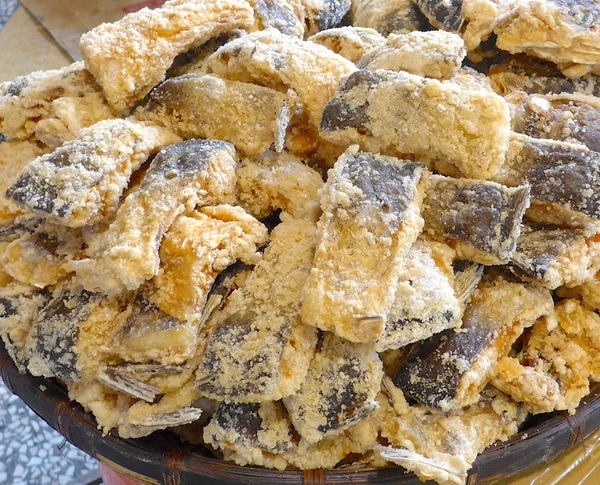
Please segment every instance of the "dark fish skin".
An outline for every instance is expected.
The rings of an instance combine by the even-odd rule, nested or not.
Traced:
[[[462,8],[463,4],[462,0],[415,0],[415,2],[422,12],[430,21],[434,26],[455,33],[459,32],[463,24],[464,20],[462,13]]]
[[[317,19],[318,30],[320,31],[329,29],[338,26],[349,10],[351,5],[351,0],[322,0],[323,8],[318,12]]]
[[[285,35],[297,35],[300,24],[298,20],[291,9],[285,8],[282,6],[282,2],[277,0],[255,0],[255,12],[260,18],[264,29],[271,28],[275,28]]]
[[[152,333],[164,331],[176,328],[186,324],[184,322],[175,318],[163,311],[145,297],[143,293],[139,291],[134,301],[132,310],[119,334],[119,339],[130,339],[143,337]]]

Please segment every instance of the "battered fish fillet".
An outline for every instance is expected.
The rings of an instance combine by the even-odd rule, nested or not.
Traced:
[[[295,5],[295,0],[247,0],[253,8],[255,13],[256,22],[253,30],[263,30],[271,28],[275,28],[283,34],[303,38],[305,30],[304,20],[302,23],[296,14]]]
[[[7,224],[14,220],[17,216],[24,214],[24,210],[19,207],[15,203],[5,196],[6,191],[16,180],[25,167],[36,158],[45,153],[45,150],[33,141],[5,141],[0,143],[0,171],[3,175],[0,179],[0,224]]]
[[[478,48],[483,41],[487,40],[501,22],[515,14],[515,9],[519,2],[518,0],[414,0],[415,4],[419,6],[422,12],[428,19],[434,27],[452,32],[459,33],[464,40],[467,51],[472,51]]]
[[[292,96],[267,88],[248,83],[224,80],[210,74],[189,74],[180,77],[168,79],[151,92],[146,107],[136,110],[136,117],[167,127],[185,139],[194,138],[213,138],[230,142],[247,155],[259,155],[272,147],[279,152],[283,149],[286,130],[293,108]]]
[[[463,410],[447,413],[442,413],[420,405],[409,405],[400,390],[384,379],[384,388],[390,396],[391,403],[388,407],[387,415],[382,421],[382,436],[388,440],[390,446],[377,445],[374,449],[383,458],[416,473],[422,481],[434,480],[441,485],[465,485],[468,473],[478,455],[490,445],[498,441],[505,441],[515,434],[527,415],[526,411],[502,393],[492,388],[486,389],[477,402]]]
[[[527,217],[537,222],[569,227],[583,227],[591,233],[598,232],[600,213],[600,153],[591,151],[583,145],[553,140],[536,139],[523,135],[513,134],[511,140],[505,163],[494,178],[497,182],[511,186],[530,184],[531,207],[526,212]]]
[[[209,59],[208,64],[212,72],[226,79],[253,83],[285,91],[290,88],[295,91],[313,126],[319,126],[323,110],[328,102],[332,98],[341,79],[356,70],[355,65],[341,56],[320,45],[284,35],[274,29],[259,31],[235,40],[222,47]]]
[[[264,219],[275,211],[280,209],[297,219],[306,219],[316,222],[321,215],[319,191],[324,185],[323,179],[316,171],[304,164],[297,158],[287,153],[278,154],[271,152],[266,152],[260,157],[253,159],[245,159],[237,170],[237,195],[240,205],[256,218]]]
[[[85,68],[83,62],[77,62],[61,69],[46,71],[37,71],[25,76],[19,77],[14,80],[0,84],[0,133],[11,139],[28,139],[35,133],[39,123],[52,119],[65,121],[71,118],[65,116],[64,104],[75,103],[82,104],[90,100],[103,102],[99,86],[92,75]],[[83,115],[79,113],[70,113],[80,124],[92,114],[88,112]],[[108,112],[99,109],[98,113],[101,117]]]
[[[515,401],[524,404],[529,412],[535,414],[553,412],[559,404],[561,398],[559,383],[547,373],[534,367],[524,366],[514,357],[505,357],[498,362],[496,374],[491,381],[492,385],[509,396]]]
[[[326,105],[320,126],[325,139],[347,144],[358,143],[365,150],[387,154],[414,154],[420,162],[431,163],[438,159],[455,166],[466,178],[489,179],[502,165],[508,145],[510,130],[510,114],[506,103],[499,95],[483,90],[465,90],[458,84],[429,79],[407,73],[379,70],[374,72],[363,70],[352,74],[340,85],[334,98]]]
[[[108,102],[116,110],[121,112],[146,96],[154,86],[163,81],[166,71],[178,55],[213,38],[238,28],[243,29],[252,27],[254,23],[254,12],[249,3],[237,0],[169,0],[162,7],[152,10],[145,8],[137,12],[129,14],[117,22],[101,25],[82,35],[80,42],[80,49],[85,59],[86,66],[100,84]]]
[[[397,33],[401,34],[428,29],[428,23],[415,4],[410,0],[353,0],[350,15],[353,26],[366,27],[374,29],[386,37],[392,33]]]
[[[506,95],[514,91],[522,91],[529,94],[548,94],[577,93],[592,96],[600,96],[600,76],[592,74],[588,74],[576,79],[570,79],[560,72],[555,64],[523,55],[517,55],[500,64],[490,67],[489,76],[496,93]]]
[[[304,439],[297,440],[285,408],[278,402],[267,402],[263,403],[221,403],[213,418],[204,431],[204,441],[214,447],[223,451],[224,458],[239,465],[253,465],[283,470],[289,468],[308,470],[320,468],[333,468],[349,455],[366,453],[376,444],[381,414],[377,411],[337,436],[326,438],[317,443],[310,443]]]
[[[512,127],[513,131],[536,138],[551,139],[581,144],[596,152],[600,152],[600,98],[575,94],[547,95],[527,95],[523,93],[513,93],[505,98],[511,107]]]
[[[582,229],[566,229],[550,226],[527,224],[523,228],[517,243],[516,251],[511,257],[510,269],[520,278],[537,280],[552,291],[562,285],[574,286],[592,279],[600,268],[600,235],[588,236]]]
[[[488,265],[506,264],[515,250],[521,227],[522,218],[529,203],[530,188],[525,185],[511,188],[492,182],[464,179],[456,179],[433,174],[429,179],[427,191],[422,210],[425,226],[424,231],[429,237],[448,244],[456,250],[458,259],[464,259]]]
[[[15,281],[0,269],[0,335],[7,351],[21,374],[25,374],[28,362],[28,357],[26,351],[26,341],[32,326],[38,316],[39,311],[50,299],[49,293]]]
[[[317,351],[310,365],[306,378],[297,392],[283,400],[295,430],[309,443],[316,443],[327,437],[336,436],[376,411],[379,406],[376,400],[379,393],[383,372],[382,363],[372,345],[352,343],[326,332],[318,346]]]
[[[408,396],[421,403],[446,411],[454,410],[477,402],[481,391],[494,375],[497,362],[508,354],[512,346],[526,328],[532,326],[541,316],[551,314],[554,302],[549,291],[537,285],[520,283],[499,275],[487,277],[478,287],[465,310],[461,329],[445,331],[419,343],[411,352],[394,379],[394,384]]]
[[[429,337],[449,328],[456,327],[460,320],[461,314],[460,302],[455,294],[452,278],[444,271],[443,263],[436,261],[436,248],[431,246],[437,244],[417,241],[405,258],[405,268],[400,277],[396,290],[394,302],[388,315],[383,334],[376,342],[376,349],[379,353],[389,349],[396,349]]]
[[[80,231],[46,222],[37,226],[34,232],[26,233],[8,244],[0,254],[0,268],[19,282],[39,288],[44,288],[55,284],[70,272],[69,267],[70,262],[79,257],[83,253],[84,241]]]
[[[349,26],[331,29],[320,32],[308,38],[307,40],[321,45],[326,47],[330,50],[355,63],[363,57],[367,53],[375,48],[385,45],[386,39],[374,29],[362,27]]]
[[[222,311],[217,311],[207,323],[210,331],[196,376],[196,385],[201,396],[213,399],[237,402],[259,402],[276,400],[296,392],[305,378],[316,344],[316,330],[303,324],[299,316],[303,288],[311,266],[315,248],[315,223],[303,220],[286,220],[273,230],[270,243],[265,252],[263,258],[256,266],[243,287],[233,292]]]
[[[526,2],[518,2],[512,15],[495,29],[498,47],[513,54],[522,52],[551,61],[558,64],[565,63],[582,64],[588,66],[596,66],[600,64],[600,38],[599,27],[600,5],[594,0],[530,0]]]
[[[562,298],[580,299],[584,305],[594,311],[600,311],[600,273],[596,273],[593,277],[578,285],[571,287],[563,286],[557,289],[557,295]]]
[[[317,250],[304,292],[302,319],[307,324],[328,331],[354,342],[370,342],[380,338],[395,296],[395,289],[403,268],[402,259],[416,240],[423,223],[420,213],[426,175],[423,165],[394,158],[356,151],[356,147],[351,147],[328,173],[328,180],[321,194],[321,206],[323,213],[318,224]]]
[[[305,27],[305,37],[312,36],[318,32],[330,29],[338,26],[349,10],[351,5],[351,0],[288,0],[294,11],[296,16]]]
[[[101,365],[110,358],[110,346],[112,337],[120,322],[120,315],[127,305],[128,295],[108,299],[96,294],[84,291],[74,280],[55,288],[51,299],[39,312],[28,335],[26,343],[26,354],[28,358],[27,370],[35,376],[54,377],[67,381],[95,378]]]
[[[521,360],[523,365],[533,367],[552,376],[559,384],[560,396],[555,410],[567,410],[570,414],[574,414],[582,398],[589,394],[591,381],[598,381],[600,377],[600,370],[598,329],[600,325],[600,317],[595,313],[587,309],[577,300],[563,300],[555,306],[555,315],[541,320],[534,326],[523,348]]]
[[[375,70],[380,69],[396,71],[404,71],[417,75],[430,78],[445,79],[451,78],[460,68],[466,55],[463,41],[458,35],[441,31],[432,31],[428,32],[413,32],[406,34],[390,34],[385,45],[372,50],[357,62],[357,66],[362,69]]]
[[[133,171],[140,167],[152,153],[156,153],[161,147],[179,141],[178,137],[168,130],[123,119],[102,121],[81,131],[77,139],[68,142],[51,153],[39,157],[26,166],[22,173],[7,191],[6,195],[26,209],[44,216],[55,222],[75,228],[99,222],[110,216],[116,209],[121,195]]]
[[[101,291],[108,294],[116,294],[125,289],[134,290],[147,280],[158,274],[159,266],[159,246],[165,233],[178,215],[193,210],[197,204],[204,205],[233,202],[235,187],[236,156],[234,147],[229,143],[213,140],[190,140],[163,148],[153,160],[143,181],[138,190],[130,194],[120,206],[110,227],[91,243],[87,251],[89,258],[74,262],[73,267],[81,284],[90,291]]]

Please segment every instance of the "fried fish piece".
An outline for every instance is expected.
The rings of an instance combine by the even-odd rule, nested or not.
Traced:
[[[285,220],[272,231],[270,244],[243,287],[233,292],[222,310],[215,312],[207,324],[210,331],[196,376],[196,386],[201,396],[219,400],[238,402],[260,402],[280,399],[297,391],[305,377],[314,352],[316,341],[316,330],[303,324],[299,316],[303,288],[309,272],[315,249],[316,229],[314,223],[303,220]]]
[[[292,7],[296,16],[305,27],[305,37],[312,36],[318,32],[337,27],[350,9],[352,0],[288,0]]]
[[[350,15],[353,26],[366,27],[374,29],[386,37],[392,33],[398,33],[402,34],[416,31],[425,30],[429,27],[427,20],[421,13],[418,7],[410,0],[353,0]]]
[[[502,165],[508,145],[510,132],[510,115],[506,103],[499,95],[483,90],[466,90],[457,84],[430,79],[403,72],[361,70],[352,74],[340,85],[334,98],[326,105],[320,126],[325,139],[349,144],[358,142],[364,150],[382,153],[411,153],[424,163],[440,160],[455,166],[466,177],[482,179],[490,178]]]
[[[138,119],[148,120],[167,127],[185,139],[194,138],[212,138],[228,141],[248,155],[259,155],[272,147],[278,152],[282,151],[285,139],[286,128],[289,122],[292,102],[290,96],[255,84],[228,81],[209,74],[188,74],[183,76],[168,79],[152,91],[144,108],[136,111]]]
[[[28,139],[34,134],[39,123],[56,116],[51,113],[58,108],[54,103],[62,99],[71,100],[82,100],[95,99],[99,96],[100,88],[89,71],[85,69],[83,62],[77,62],[58,70],[37,71],[25,76],[18,77],[14,80],[0,84],[0,133],[11,139]]]
[[[297,392],[283,400],[295,430],[309,443],[316,443],[327,437],[336,436],[374,412],[379,407],[376,398],[379,393],[383,372],[383,365],[372,344],[358,344],[349,342],[327,332],[318,346],[317,351],[310,365],[306,378]]]
[[[153,10],[145,9],[127,15],[117,22],[100,25],[81,36],[80,49],[85,59],[86,66],[101,86],[110,105],[119,112],[124,110],[143,98],[164,79],[165,74],[177,55],[220,35],[239,28],[250,28],[254,23],[254,11],[248,3],[235,0],[169,0],[161,7]]]
[[[512,127],[513,131],[535,138],[551,139],[581,144],[596,152],[600,152],[600,98],[575,94],[549,95],[528,95],[520,92],[511,94],[505,98],[511,107]]]
[[[536,139],[523,135],[513,134],[511,140],[505,163],[494,178],[497,182],[511,186],[530,184],[531,207],[526,212],[527,217],[537,222],[569,227],[580,227],[589,228],[593,232],[597,232],[600,215],[600,154],[591,151],[585,146],[561,141]]]
[[[447,330],[419,343],[411,352],[394,379],[394,384],[408,396],[421,403],[448,411],[478,402],[481,391],[494,375],[496,365],[499,359],[506,356],[514,343],[527,327],[533,326],[537,319],[552,312],[553,302],[549,291],[537,285],[514,282],[501,275],[494,275],[486,278],[477,288],[464,312],[461,330]]]
[[[335,28],[322,31],[308,38],[307,40],[324,46],[330,50],[355,63],[367,53],[377,47],[385,45],[386,39],[375,30],[370,28],[351,26],[345,26],[343,27]]]
[[[221,403],[214,417],[204,430],[204,441],[216,448],[222,450],[225,460],[232,461],[239,465],[253,465],[283,470],[290,467],[306,470],[321,468],[333,468],[348,455],[365,453],[376,444],[380,414],[377,410],[372,414],[339,435],[323,439],[317,443],[310,443],[302,438],[296,441],[293,429],[286,411],[280,402],[265,402],[263,403]]]
[[[70,262],[79,256],[83,249],[84,241],[80,231],[46,222],[37,226],[33,232],[28,232],[8,244],[0,254],[0,265],[4,271],[20,282],[40,288],[44,288],[55,284],[70,272],[69,267]]]
[[[248,0],[254,10],[257,21],[256,30],[263,30],[271,28],[275,28],[283,34],[303,38],[305,29],[304,21],[300,21],[294,8],[294,0]],[[324,3],[330,4],[333,2],[325,2]]]
[[[522,365],[517,358],[506,357],[498,361],[496,374],[491,381],[492,385],[518,402],[524,403],[528,411],[534,414],[553,412],[560,402],[560,389],[556,380],[544,371],[531,367]]]
[[[422,481],[433,480],[445,485],[464,485],[469,471],[479,453],[493,443],[506,440],[517,433],[527,414],[525,409],[500,392],[492,388],[486,389],[478,401],[467,408],[447,413],[442,413],[421,405],[409,405],[400,390],[393,387],[389,381],[384,380],[392,400],[388,417],[383,419],[382,436],[391,444],[387,446],[378,445],[373,449],[383,458],[416,473]]]
[[[32,326],[38,317],[39,310],[48,303],[50,297],[49,293],[18,282],[10,278],[7,274],[3,272],[0,290],[0,336],[4,342],[7,351],[21,374],[26,372],[28,360],[26,349],[26,341]]]
[[[600,38],[599,29],[600,7],[595,0],[532,0],[527,2],[517,2],[513,14],[495,28],[498,47],[513,54],[522,52],[558,63],[572,63],[593,66],[600,64]]]
[[[0,224],[5,224],[9,223],[19,216],[24,214],[24,210],[18,206],[11,200],[4,195],[6,191],[16,180],[27,165],[36,158],[45,153],[45,150],[40,145],[33,141],[5,141],[0,143],[0,169],[2,176],[0,179]]]
[[[264,219],[276,210],[281,209],[295,218],[310,220],[316,222],[321,215],[319,191],[324,185],[323,179],[316,171],[304,164],[297,158],[287,153],[278,154],[271,152],[267,152],[257,158],[243,160],[241,165],[237,170],[237,194],[240,205],[245,208],[248,212],[259,219]]]
[[[500,64],[490,67],[489,75],[494,91],[501,95],[506,95],[514,91],[522,91],[528,94],[547,94],[578,93],[583,95],[600,96],[600,75],[588,74],[575,79],[568,78],[560,72],[555,64],[523,55],[517,55]]]
[[[420,213],[426,175],[423,165],[394,158],[357,151],[357,147],[351,147],[329,172],[328,180],[321,194],[321,206],[323,213],[318,224],[317,250],[304,292],[302,318],[305,323],[333,333],[354,342],[376,341],[382,334],[388,313],[394,300],[396,286],[402,270],[402,259],[416,240],[423,223]]]
[[[422,213],[425,223],[424,232],[431,238],[447,243],[456,250],[458,259],[463,259],[490,265],[507,263],[515,250],[520,231],[522,218],[529,203],[530,188],[525,185],[511,188],[492,182],[464,179],[456,179],[433,174],[429,179],[429,183],[423,204]]]
[[[598,358],[600,346],[598,331],[600,327],[600,317],[576,300],[563,300],[556,305],[555,314],[536,323],[526,341],[522,352],[521,363],[536,369],[552,376],[559,383],[560,397],[555,409],[566,410],[573,415],[580,402],[590,391],[590,381],[598,381],[600,377],[600,362]]]
[[[148,157],[164,146],[175,142],[180,139],[168,130],[123,119],[102,121],[82,131],[76,139],[66,143],[51,153],[39,157],[26,166],[23,172],[6,192],[7,196],[22,206],[61,224],[76,228],[101,221],[115,211],[119,198],[131,175]]]
[[[175,305],[177,291],[182,292],[182,288],[171,288],[176,295],[169,295],[167,291],[170,287],[157,287],[153,284],[146,284],[138,294],[128,310],[127,318],[114,337],[113,353],[128,362],[149,365],[153,362],[158,363],[163,367],[183,365],[197,353],[200,342],[202,328],[214,310],[219,307],[231,291],[237,287],[245,273],[249,273],[251,268],[241,264],[235,264],[218,275],[210,274],[205,276],[208,288],[196,290],[192,287],[186,290],[187,307],[180,311]],[[166,277],[172,280],[177,277],[172,267]],[[139,375],[131,376],[118,372],[121,376],[142,379]],[[182,280],[189,275],[182,275]]]
[[[214,140],[189,140],[163,148],[153,160],[147,173],[138,190],[130,194],[120,206],[110,227],[89,245],[88,252],[89,258],[74,262],[73,267],[82,285],[90,291],[101,291],[112,294],[118,293],[124,289],[135,290],[146,280],[158,274],[159,266],[159,246],[164,235],[178,215],[193,210],[197,204],[205,205],[232,202],[235,189],[236,156],[234,147],[230,143]]]
[[[56,288],[51,299],[39,312],[26,341],[26,352],[28,359],[28,371],[35,376],[54,377],[68,381],[75,381],[84,378],[95,378],[102,361],[109,359],[109,349],[111,336],[119,324],[121,313],[127,305],[127,296],[108,299],[96,294],[85,291],[73,280]]]
[[[434,27],[454,33],[459,33],[464,40],[467,51],[473,51],[492,34],[500,23],[513,15],[518,2],[513,0],[413,0]]]
[[[449,79],[459,70],[466,55],[463,41],[458,35],[442,31],[418,32],[403,34],[389,34],[385,45],[371,50],[356,64],[361,69],[375,70],[382,69],[396,71],[405,71],[419,76],[442,79]]]
[[[284,35],[274,29],[256,32],[235,40],[225,45],[209,58],[208,65],[215,74],[224,78],[244,82],[249,82],[284,91],[291,87],[296,93],[313,126],[319,126],[323,110],[333,95],[341,79],[357,69],[354,64],[341,56],[320,45]]]
[[[434,259],[435,254],[426,242],[417,241],[405,257],[405,268],[400,277],[396,290],[394,302],[388,315],[383,334],[376,342],[376,349],[379,353],[389,349],[396,349],[426,338],[449,328],[456,327],[460,320],[461,312],[460,303],[453,288],[452,281]]]
[[[557,227],[532,224],[525,224],[517,242],[516,252],[511,256],[510,270],[522,279],[535,279],[551,290],[563,285],[573,286],[591,280],[600,268],[600,235],[588,236],[583,229],[565,229]]]
[[[587,307],[595,311],[600,311],[600,273],[596,273],[593,277],[582,283],[571,287],[563,286],[557,289],[556,294],[561,298],[579,299]]]

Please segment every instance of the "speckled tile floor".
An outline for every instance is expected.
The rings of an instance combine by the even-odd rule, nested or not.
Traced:
[[[96,461],[67,442],[63,437],[44,422],[17,397],[12,394],[0,380],[0,485],[81,485],[85,482],[82,477],[97,469]],[[0,30],[18,7],[18,0],[0,0]]]

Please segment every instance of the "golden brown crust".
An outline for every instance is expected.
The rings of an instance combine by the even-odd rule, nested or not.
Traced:
[[[145,8],[111,24],[102,24],[83,35],[80,42],[80,49],[85,59],[86,66],[101,86],[110,105],[119,112],[124,110],[143,98],[156,85],[162,81],[167,70],[177,55],[220,35],[235,29],[251,27],[254,23],[254,12],[248,3],[236,0],[170,0],[161,7],[153,10]]]
[[[320,32],[308,38],[307,40],[324,46],[334,52],[351,61],[356,63],[366,54],[376,48],[385,45],[386,41],[384,37],[375,30],[370,28],[351,26],[330,29]]]

